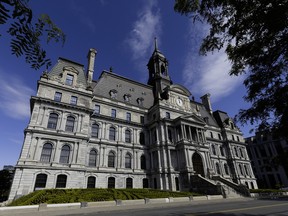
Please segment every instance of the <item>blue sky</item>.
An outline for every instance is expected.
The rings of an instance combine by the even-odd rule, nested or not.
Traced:
[[[169,72],[174,83],[181,84],[188,88],[197,101],[200,101],[200,97],[206,93],[211,93],[212,106],[213,110],[223,110],[233,117],[242,108],[246,108],[247,104],[243,100],[245,90],[242,84],[244,77],[230,77],[228,73],[230,65],[224,52],[220,51],[203,57],[198,55],[199,46],[202,38],[209,28],[199,23],[195,25],[190,19],[173,12],[174,0],[139,0],[135,1],[131,0],[56,0],[42,1],[30,0],[30,5],[34,13],[34,18],[43,13],[47,13],[52,19],[68,36],[63,47],[59,44],[51,44],[47,45],[43,42],[54,65],[59,57],[63,57],[78,62],[87,66],[87,55],[89,48],[95,48],[98,52],[96,57],[94,79],[98,78],[102,70],[107,70],[112,66],[114,72],[123,76],[145,83],[147,82],[148,74],[146,66],[154,47],[154,37],[157,37],[158,47],[169,61]],[[9,38],[0,28],[0,41],[1,45],[0,62],[0,150],[0,169],[5,165],[15,165],[18,159],[23,142],[24,135],[23,131],[29,123],[30,111],[30,97],[36,93],[37,81],[45,68],[38,71],[33,70],[25,63],[24,59],[12,56],[9,46]],[[245,136],[252,136],[248,132],[252,127],[241,128]]]

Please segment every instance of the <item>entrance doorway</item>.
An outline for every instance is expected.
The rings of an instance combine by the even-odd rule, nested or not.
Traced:
[[[193,168],[197,175],[198,174],[199,174],[204,177],[204,171],[203,162],[201,157],[198,153],[194,153],[192,157]]]

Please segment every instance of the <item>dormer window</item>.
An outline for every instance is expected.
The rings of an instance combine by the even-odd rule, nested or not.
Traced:
[[[65,84],[71,86],[73,85],[74,75],[70,74],[68,74],[67,73],[66,78]]]
[[[117,96],[117,90],[113,89],[114,90],[110,90],[109,94],[112,99],[115,99]]]
[[[136,100],[139,106],[143,106],[143,103],[144,99],[142,98],[137,98],[137,100]]]
[[[131,96],[130,94],[125,94],[123,97],[125,102],[130,102]]]

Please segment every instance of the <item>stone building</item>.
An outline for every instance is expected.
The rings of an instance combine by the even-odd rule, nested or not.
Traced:
[[[269,131],[261,131],[263,132],[258,132],[253,136],[245,139],[247,144],[248,144],[247,148],[249,157],[250,157],[253,170],[257,179],[257,182],[260,188],[277,188],[282,187],[288,188],[288,144],[287,139],[281,138]]]
[[[149,74],[148,84],[140,83],[116,74],[111,71],[103,71],[97,80],[93,80],[94,62],[97,52],[91,48],[88,54],[88,68],[85,73],[83,65],[60,57],[57,63],[49,72],[43,74],[38,82],[37,96],[31,96],[31,119],[25,131],[25,137],[20,157],[17,163],[15,175],[9,199],[13,199],[38,189],[49,188],[151,188],[178,191],[203,189],[203,185],[215,186],[219,183],[236,187],[240,184],[246,184],[250,188],[257,188],[256,182],[246,150],[246,145],[241,133],[227,113],[220,111],[212,111],[209,94],[204,95],[201,102],[195,101],[188,89],[181,85],[173,84],[169,72],[167,59],[158,49],[155,42],[155,49],[147,65]]]

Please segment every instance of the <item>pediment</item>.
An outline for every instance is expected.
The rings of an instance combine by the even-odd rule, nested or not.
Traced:
[[[72,73],[74,73],[78,75],[79,73],[79,71],[75,68],[72,66],[65,66],[64,68],[63,66],[63,71],[68,71]]]
[[[189,114],[191,115],[187,115],[181,116],[174,120],[177,121],[182,121],[187,123],[194,124],[202,125],[202,126],[206,125],[205,121],[200,117],[195,114]]]
[[[174,84],[170,86],[169,90],[172,91],[182,94],[183,94],[189,97],[191,94],[191,93],[188,89],[181,85],[175,84]]]

